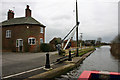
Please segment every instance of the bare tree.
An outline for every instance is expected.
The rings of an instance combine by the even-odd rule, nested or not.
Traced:
[[[120,33],[119,35],[115,37],[112,41],[112,43],[120,43]]]

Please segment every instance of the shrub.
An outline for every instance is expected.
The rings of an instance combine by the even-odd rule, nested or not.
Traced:
[[[50,51],[56,51],[56,48],[54,44],[49,44],[50,48]]]
[[[50,50],[50,45],[46,43],[42,43],[40,46],[40,50],[43,52],[49,52]]]

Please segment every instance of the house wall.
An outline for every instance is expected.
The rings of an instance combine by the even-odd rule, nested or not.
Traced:
[[[71,45],[70,47],[77,47],[77,45],[76,41],[70,41]],[[67,39],[64,43],[63,47],[65,47],[65,46],[67,42]]]
[[[77,47],[77,45],[76,41],[72,41],[71,43],[71,47]]]
[[[16,40],[19,39],[23,39],[23,52],[28,51],[32,52],[39,51],[40,51],[40,38],[43,38],[43,43],[45,40],[44,36],[45,34],[45,28],[43,29],[44,33],[40,33],[40,27],[42,26],[36,25],[16,25],[12,26],[8,26],[2,27],[2,48],[3,50],[12,51],[18,51],[18,49],[16,47]],[[29,37],[33,37],[36,38],[36,45],[29,45],[28,43],[28,39]],[[6,30],[11,30],[11,38],[6,38]],[[26,27],[29,26],[29,28]]]

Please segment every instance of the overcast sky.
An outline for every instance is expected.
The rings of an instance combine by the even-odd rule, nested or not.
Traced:
[[[10,9],[14,10],[15,14],[15,17],[24,17],[25,15],[25,11],[26,5],[29,5],[31,10],[32,10],[32,17],[34,18],[43,24],[46,25],[46,32],[45,36],[46,38],[46,42],[49,42],[52,38],[57,37],[59,37],[64,38],[66,34],[70,31],[75,24],[75,1],[77,0],[2,0],[0,6],[2,9],[0,12],[0,21],[1,22],[7,19],[7,11]],[[79,33],[83,33],[83,39],[86,40],[86,39],[95,40],[99,37],[103,38],[102,39],[102,41],[109,42],[118,34],[118,1],[120,0],[78,0],[78,12],[80,24],[79,27]],[[75,40],[75,37],[74,38]]]

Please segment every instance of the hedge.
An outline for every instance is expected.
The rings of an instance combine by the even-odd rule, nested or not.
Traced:
[[[56,50],[53,45],[46,43],[42,43],[40,46],[40,50],[43,52],[48,52],[55,51]]]

